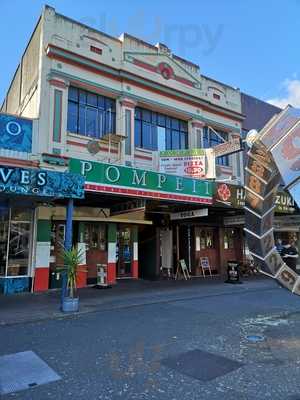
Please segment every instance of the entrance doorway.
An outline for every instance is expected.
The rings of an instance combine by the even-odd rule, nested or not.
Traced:
[[[86,222],[84,225],[84,241],[86,245],[86,252],[87,274],[87,284],[95,284],[97,281],[97,264],[107,264],[107,226],[105,223],[97,222]]]
[[[123,225],[119,225],[117,233],[116,255],[117,263],[117,278],[125,278],[132,277],[133,273],[132,269],[133,257],[133,242],[132,227]]]
[[[193,267],[192,269],[194,259],[193,255],[193,251],[191,238],[192,234],[192,228],[188,225],[174,225],[173,230],[173,244],[174,244],[173,248],[174,270],[176,271],[178,265],[179,259],[184,259],[190,273],[192,273]]]

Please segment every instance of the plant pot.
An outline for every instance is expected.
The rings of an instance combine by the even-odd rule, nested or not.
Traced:
[[[62,311],[65,312],[78,312],[79,310],[79,298],[65,297],[63,300],[62,307]]]

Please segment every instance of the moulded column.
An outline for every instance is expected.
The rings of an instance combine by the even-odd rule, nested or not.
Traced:
[[[66,143],[67,123],[68,85],[65,81],[55,78],[49,79],[50,91],[50,110],[49,119],[50,117],[49,126],[49,152],[58,156],[64,155],[65,151]]]
[[[193,119],[189,121],[189,149],[197,148],[201,148],[202,146],[201,139],[202,135],[202,131],[205,124],[202,121]]]
[[[138,226],[134,226],[133,229],[133,252],[132,271],[132,277],[136,279],[138,279]]]
[[[49,275],[50,253],[51,229],[51,221],[44,219],[39,219],[37,222],[37,229],[35,262],[34,281],[34,285],[33,287],[35,292],[40,291],[44,291],[48,289],[49,285]]]
[[[122,160],[133,162],[134,158],[134,115],[136,103],[132,99],[128,98],[122,98],[118,100],[120,105],[119,114],[119,119],[117,115],[119,129],[120,133],[124,134],[126,138],[122,144],[122,156],[123,156]]]
[[[84,222],[79,222],[79,227],[77,248],[80,253],[81,257],[81,261],[80,266],[81,268],[77,276],[77,286],[78,288],[85,287],[87,284],[87,272],[86,253],[86,244],[84,240],[84,234],[85,226]]]

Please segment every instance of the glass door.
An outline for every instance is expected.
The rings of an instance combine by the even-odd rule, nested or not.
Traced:
[[[24,211],[20,209],[12,209],[11,212],[10,235],[9,240],[8,265],[7,274],[9,276],[21,276],[28,275],[29,259],[29,255],[31,232],[31,220],[32,216],[30,211]]]
[[[124,226],[120,226],[117,233],[117,249],[116,253],[117,259],[117,278],[127,277],[131,277],[132,275],[133,248],[132,241],[132,228]]]
[[[0,276],[12,277],[21,276],[26,276],[30,275],[31,246],[33,213],[31,209],[11,208],[0,205]]]

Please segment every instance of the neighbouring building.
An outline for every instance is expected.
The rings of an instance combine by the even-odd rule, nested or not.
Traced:
[[[295,239],[298,243],[299,251],[300,249],[300,241],[299,228],[300,224],[299,211],[295,202],[288,192],[284,191],[282,185],[277,193],[274,224],[274,229],[275,243],[278,239],[285,240]],[[225,207],[229,207],[235,210],[235,215],[229,216],[225,216],[223,220],[224,226],[228,226],[242,229],[245,224],[245,218],[243,208],[245,205],[245,190],[243,185],[233,185],[223,182],[217,184],[215,189],[214,204]],[[244,119],[242,123],[242,137],[245,141],[248,132],[252,129],[261,130],[270,119],[281,111],[280,108],[247,94],[241,93],[242,114],[244,115]],[[245,261],[249,256],[248,247],[244,235],[242,238],[243,244],[243,252]],[[244,167],[247,165],[247,152],[249,149],[245,143],[243,155],[242,154]]]
[[[204,172],[200,179],[164,173],[159,169],[161,152],[174,160],[178,151],[185,150],[188,158],[194,148],[208,149],[225,142],[240,138],[244,118],[239,90],[203,75],[198,66],[173,54],[165,44],[152,45],[128,34],[113,37],[57,13],[52,7],[46,6],[34,31],[14,76],[1,109],[2,117],[9,124],[10,137],[20,137],[19,124],[27,119],[33,123],[31,146],[19,148],[11,139],[0,145],[0,184],[4,185],[1,203],[1,252],[0,281],[4,292],[20,291],[30,287],[35,291],[43,291],[61,284],[56,268],[62,264],[61,247],[68,230],[67,218],[72,217],[72,242],[83,250],[82,264],[87,266],[87,272],[81,272],[79,286],[96,283],[98,266],[106,264],[108,283],[115,284],[119,278],[133,278],[159,279],[163,267],[176,269],[178,259],[184,259],[192,275],[201,275],[200,257],[207,257],[214,273],[224,274],[228,259],[243,259],[243,228],[233,223],[224,225],[225,220],[241,213],[239,209],[227,207],[226,182],[239,187],[243,181],[243,159],[240,152],[211,159],[209,151],[203,153]],[[214,181],[223,186],[225,205],[213,203]],[[58,174],[44,181],[51,187],[37,190],[39,173]],[[25,185],[32,195],[21,195]],[[10,174],[16,173],[18,183]],[[81,191],[84,179],[84,195]],[[19,189],[13,190],[17,182]]]

